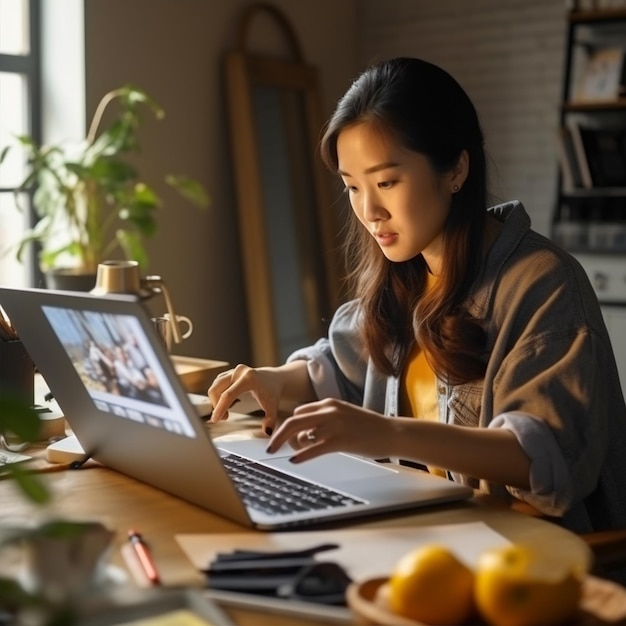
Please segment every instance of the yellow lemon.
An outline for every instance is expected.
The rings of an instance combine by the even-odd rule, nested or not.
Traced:
[[[462,624],[472,615],[474,607],[473,595],[474,577],[473,572],[467,567],[445,546],[430,544],[415,549],[400,559],[392,571],[385,594],[389,607],[393,612],[416,621],[434,625]]]
[[[486,551],[480,556],[475,573],[475,599],[477,608],[484,619],[492,626],[547,626],[571,619],[576,613],[581,595],[582,574],[570,565],[552,561],[535,553],[526,546],[511,545],[506,547]]]

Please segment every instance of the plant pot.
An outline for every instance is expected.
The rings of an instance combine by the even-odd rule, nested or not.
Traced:
[[[106,569],[109,550],[114,534],[99,522],[76,522],[57,520],[42,524],[21,541],[25,556],[21,578],[22,585],[30,592],[39,594],[51,600],[65,601],[95,590],[106,583]]]
[[[93,289],[96,283],[96,273],[84,273],[73,268],[57,268],[46,272],[45,277],[46,281],[46,285],[48,289],[72,291],[81,291],[85,292]]]
[[[0,606],[4,607],[9,600],[9,606],[19,611],[31,607],[37,608],[42,617],[51,617],[57,613],[61,614],[84,601],[104,596],[119,576],[108,562],[114,533],[98,521],[77,521],[58,519],[51,519],[47,521],[27,521],[0,525],[0,549],[14,547],[19,551],[9,560],[19,558],[20,567],[15,578],[3,578],[0,574]],[[19,618],[16,624],[70,624],[79,623],[69,620],[21,621]]]

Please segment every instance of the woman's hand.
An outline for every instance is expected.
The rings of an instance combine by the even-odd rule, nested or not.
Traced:
[[[306,361],[300,360],[276,367],[253,368],[241,364],[218,375],[208,390],[208,395],[213,405],[213,411],[210,422],[218,422],[228,418],[228,410],[238,398],[246,392],[250,392],[266,415],[261,426],[269,435],[276,426],[280,400],[287,399],[294,403],[309,402],[315,397],[308,374]]]
[[[208,395],[213,405],[213,410],[210,421],[214,423],[228,418],[228,410],[238,398],[246,392],[250,391],[266,415],[263,424],[264,429],[273,428],[275,422],[283,386],[282,378],[275,368],[253,368],[239,363],[235,368],[220,373],[216,378],[208,390]]]
[[[300,406],[294,410],[293,415],[284,421],[274,432],[267,449],[269,453],[276,452],[287,442],[298,451],[291,459],[295,463],[305,461],[330,452],[349,452],[373,458],[389,457],[389,450],[394,450],[393,435],[395,421],[375,412],[338,399],[325,399]]]

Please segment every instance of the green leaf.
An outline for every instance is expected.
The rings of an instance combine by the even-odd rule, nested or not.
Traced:
[[[40,251],[40,262],[43,269],[48,269],[54,267],[56,264],[56,259],[65,254],[69,254],[80,258],[81,250],[79,246],[76,242],[70,242],[58,247],[53,248],[55,249],[46,248]]]
[[[20,143],[31,152],[38,151],[38,147],[34,140],[30,136],[26,135],[19,135],[17,138]]]
[[[51,538],[70,538],[78,536],[84,532],[92,529],[97,522],[92,522],[70,521],[62,519],[55,519],[44,523],[34,529],[33,535]]]
[[[120,118],[115,120],[107,130],[103,131],[89,149],[90,154],[98,156],[113,156],[122,153],[126,153],[130,152],[138,147],[138,139],[136,133],[138,122],[135,114],[128,115],[124,114]]]
[[[195,204],[203,208],[207,208],[210,204],[211,199],[205,188],[197,181],[188,177],[169,175],[166,178],[166,182],[180,193],[184,197],[191,201]]]
[[[14,615],[15,620],[7,623],[16,624],[39,624],[43,626],[77,626],[80,622],[76,609],[70,604],[63,604],[51,603],[42,597],[28,592],[14,579],[0,578],[0,607],[12,613],[16,613],[25,609],[37,610],[38,616],[31,613],[27,616]]]
[[[38,176],[38,172],[34,170],[28,174],[26,178],[22,181],[15,191],[17,196],[21,191],[28,191],[37,182]]]
[[[16,580],[4,578],[0,578],[0,607],[9,610],[14,610],[20,607],[31,606],[35,606],[41,602],[34,596],[25,591],[22,587]]]
[[[3,433],[11,432],[19,438],[25,441],[37,441],[41,428],[40,420],[36,411],[20,396],[10,391],[3,391],[0,395],[0,432]]]
[[[137,241],[137,246],[141,241],[140,237],[153,237],[157,230],[157,222],[151,215],[147,214],[143,211],[135,211],[131,208],[124,211],[123,217],[126,221],[130,221],[135,227],[137,232],[133,233],[130,231],[126,231],[129,236],[127,237]]]
[[[64,249],[66,246],[63,248],[51,250],[47,249],[40,251],[40,257],[39,255],[40,262],[42,269],[47,270],[51,268],[55,267],[57,258],[58,258],[64,253]]]
[[[30,472],[18,464],[11,464],[10,473],[25,496],[29,498],[34,503],[42,505],[50,502],[52,495],[50,491],[45,484],[41,481],[37,475]]]
[[[31,243],[41,240],[40,239],[39,235],[32,231],[30,231],[25,235],[19,243],[17,247],[16,253],[16,257],[18,261],[22,262],[22,258],[24,253]],[[41,223],[41,221],[37,223]]]
[[[161,119],[165,117],[165,112],[156,101],[149,96],[146,92],[139,88],[131,85],[125,85],[120,90],[123,98],[124,98],[128,105],[132,106],[140,103],[149,107],[152,111],[157,119]]]
[[[133,197],[131,201],[133,205],[154,208],[158,207],[160,204],[160,199],[153,189],[144,183],[137,183],[133,189]]]
[[[148,267],[149,261],[148,255],[143,244],[140,236],[130,231],[119,229],[116,233],[116,238],[120,245],[124,251],[127,258],[137,261],[140,267],[144,269]]]
[[[108,188],[114,188],[123,186],[132,182],[137,176],[137,171],[130,165],[122,161],[108,158],[98,158],[90,167],[86,167],[82,164],[72,163],[67,164],[68,169],[74,172],[78,176],[86,180],[93,180]]]

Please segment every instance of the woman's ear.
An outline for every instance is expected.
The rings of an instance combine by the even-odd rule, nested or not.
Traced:
[[[457,193],[461,189],[467,178],[469,171],[469,155],[466,149],[462,151],[457,162],[452,169],[450,175],[450,188],[451,193]]]

